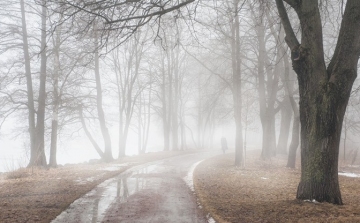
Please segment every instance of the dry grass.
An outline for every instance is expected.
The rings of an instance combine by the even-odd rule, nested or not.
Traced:
[[[247,158],[247,165],[245,169],[235,168],[233,165],[233,154],[216,157],[205,161],[196,168],[194,176],[195,189],[203,206],[214,218],[218,222],[326,222],[360,222],[360,178],[351,178],[343,176],[339,176],[344,205],[340,206],[327,203],[313,203],[301,201],[295,199],[297,186],[300,178],[300,172],[299,168],[295,169],[286,168],[286,156],[278,157],[266,162],[259,159],[259,154],[253,153]],[[358,171],[358,169],[352,169],[352,171]]]

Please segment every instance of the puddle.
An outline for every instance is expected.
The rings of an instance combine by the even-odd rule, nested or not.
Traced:
[[[115,171],[119,170],[123,167],[129,166],[129,163],[124,163],[126,164],[116,164],[110,165],[112,166],[98,168],[98,170],[111,171]]]
[[[160,222],[162,218],[177,219],[182,222],[197,222],[198,214],[195,207],[191,206],[191,201],[187,192],[178,187],[180,181],[184,180],[189,187],[193,190],[193,172],[195,168],[205,157],[199,155],[197,156],[187,156],[155,162],[134,167],[122,173],[116,177],[106,180],[81,198],[75,201],[51,223],[76,222],[123,222],[119,219],[127,220],[124,222],[135,222],[139,223],[146,222]],[[139,213],[143,218],[132,221],[133,208],[141,207],[142,203],[136,204],[129,210],[122,213],[118,210],[127,210],[128,205],[135,200],[142,202],[144,194],[148,196],[154,194],[164,201],[161,203],[154,201],[152,195],[148,204],[155,208],[152,213],[145,210]],[[183,178],[180,176],[187,172],[188,174]],[[91,177],[85,180],[93,180]],[[209,219],[208,222],[216,222]],[[115,165],[114,168],[119,168]]]
[[[146,178],[138,177],[139,176],[146,173],[155,168],[155,164],[153,165],[136,167],[125,172],[114,178],[105,181],[81,198],[72,203],[68,209],[63,212],[52,221],[52,223],[75,222],[101,222],[104,217],[104,215],[113,202],[121,203],[126,202],[127,198],[133,194],[148,187],[157,187],[156,182],[149,182],[154,181]],[[84,180],[77,180],[78,184],[84,183]],[[85,181],[93,181],[95,178],[89,178]]]

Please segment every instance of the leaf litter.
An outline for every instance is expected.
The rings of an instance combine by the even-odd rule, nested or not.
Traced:
[[[283,155],[278,156],[266,161],[260,159],[260,155],[259,151],[250,151],[247,156],[245,168],[238,168],[233,165],[234,161],[234,154],[221,155],[207,160],[199,164],[195,170],[194,177],[195,190],[198,197],[205,210],[210,213],[217,222],[232,222],[236,223],[241,222],[360,222],[360,178],[348,177],[345,175],[339,175],[339,179],[344,205],[335,205],[327,203],[320,203],[315,200],[311,201],[302,201],[296,199],[297,186],[300,179],[300,167],[298,166],[294,169],[286,168],[287,157]],[[340,172],[350,172],[356,174],[360,174],[360,167],[344,166],[339,167]]]

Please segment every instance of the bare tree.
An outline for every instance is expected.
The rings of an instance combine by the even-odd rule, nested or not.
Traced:
[[[110,58],[112,70],[115,72],[115,80],[112,81],[116,88],[116,95],[118,102],[119,130],[119,135],[118,158],[125,157],[127,139],[134,111],[138,99],[146,85],[140,85],[139,78],[141,70],[141,64],[146,48],[146,43],[148,39],[146,29],[142,32],[138,32],[126,43],[123,46],[119,47],[113,51]]]
[[[335,50],[328,65],[326,65],[324,53],[322,20],[320,14],[319,1],[305,0],[276,0],[277,7],[286,35],[285,39],[292,53],[291,57],[294,70],[297,74],[299,83],[300,101],[301,145],[301,167],[302,172],[297,194],[297,199],[314,199],[320,202],[324,201],[336,204],[342,204],[342,201],[338,179],[338,167],[339,145],[343,119],[353,83],[357,75],[357,67],[360,51],[360,0],[347,0],[343,13],[342,21]],[[285,7],[284,1],[296,12],[301,25],[301,43],[297,38],[289,20],[288,12]]]
[[[135,1],[121,0],[109,1],[83,0],[77,1],[63,0],[59,1],[51,0],[58,4],[58,9],[54,9],[55,12],[63,13],[68,19],[75,20],[80,17],[83,21],[87,21],[87,25],[82,28],[82,33],[91,30],[91,24],[93,20],[102,21],[102,23],[98,26],[102,28],[100,46],[107,46],[111,36],[117,39],[117,45],[121,45],[125,41],[141,27],[151,23],[151,21],[156,21],[160,23],[162,15],[172,12],[174,17],[182,17],[181,8],[188,8],[191,12],[189,4],[196,0],[187,0],[183,1],[179,0],[174,1],[164,0],[143,0]]]

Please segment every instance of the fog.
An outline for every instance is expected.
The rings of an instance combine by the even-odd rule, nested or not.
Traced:
[[[226,137],[229,147],[235,154],[235,165],[241,165],[246,149],[262,149],[262,158],[267,159],[276,154],[287,154],[292,149],[296,152],[299,145],[300,129],[295,125],[300,111],[298,107],[299,98],[297,78],[291,67],[291,54],[284,40],[285,33],[277,16],[270,14],[264,17],[262,5],[255,2],[233,5],[206,1],[181,9],[176,3],[168,14],[161,14],[151,22],[133,17],[125,19],[104,7],[103,11],[88,16],[86,7],[75,13],[72,4],[62,6],[52,2],[44,6],[31,1],[24,3],[5,2],[6,7],[13,9],[9,15],[2,15],[2,31],[0,86],[0,161],[0,171],[7,171],[26,166],[53,166],[86,162],[98,159],[106,162],[143,153],[172,150],[194,150],[221,149],[220,138]],[[340,147],[345,155],[354,150],[357,144],[358,124],[358,90],[353,90],[345,118]],[[329,63],[336,39],[332,34],[340,29],[340,25],[336,18],[325,12],[321,12],[326,22],[324,26],[324,39],[325,63]],[[295,29],[300,29],[294,11],[288,11]],[[338,15],[344,9],[333,6],[333,15]],[[358,89],[357,81],[352,89]],[[236,14],[230,14],[236,8]]]
[[[328,222],[333,221],[360,222],[360,200],[358,188],[360,173],[359,145],[360,141],[360,83],[358,78],[360,47],[360,0],[277,0],[273,1],[243,0],[54,0],[0,0],[0,145],[0,222],[260,222]],[[341,209],[333,206],[345,204]],[[319,205],[323,201],[330,205]]]

